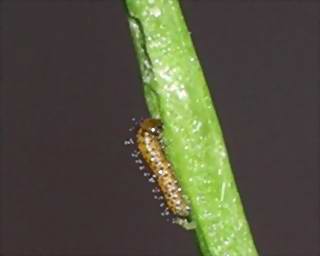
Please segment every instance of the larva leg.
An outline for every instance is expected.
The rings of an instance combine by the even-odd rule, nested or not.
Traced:
[[[194,221],[189,222],[186,218],[183,218],[177,217],[172,220],[172,223],[176,224],[182,227],[187,230],[192,230],[196,228],[196,225]]]

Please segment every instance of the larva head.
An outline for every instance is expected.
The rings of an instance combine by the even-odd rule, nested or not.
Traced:
[[[161,130],[162,125],[161,121],[159,119],[155,119],[150,118],[143,120],[140,124],[140,128],[149,133],[156,135],[158,135],[159,131],[160,128]]]

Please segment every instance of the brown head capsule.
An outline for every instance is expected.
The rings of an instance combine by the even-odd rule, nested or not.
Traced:
[[[182,217],[186,217],[189,215],[190,209],[182,195],[179,185],[170,163],[167,159],[163,150],[163,146],[160,138],[162,129],[162,125],[159,119],[146,119],[141,122],[136,136],[137,142],[137,146],[143,158],[150,170],[153,174],[164,197],[167,206],[172,213],[177,216]]]

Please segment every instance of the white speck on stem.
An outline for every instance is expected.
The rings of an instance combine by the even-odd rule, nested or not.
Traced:
[[[226,184],[227,183],[223,182],[221,188],[221,192],[220,201],[223,201],[224,199],[225,192]]]
[[[150,9],[150,14],[154,16],[155,17],[159,17],[161,15],[161,11],[158,7],[154,7]]]

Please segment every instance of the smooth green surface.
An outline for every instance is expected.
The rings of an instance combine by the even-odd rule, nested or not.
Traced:
[[[220,127],[205,80],[188,31],[183,18],[179,4],[177,0],[126,0],[130,27],[138,58],[143,79],[145,96],[149,110],[152,116],[161,119],[164,125],[164,137],[166,145],[166,153],[173,166],[184,193],[190,201],[192,212],[192,220],[196,222],[196,232],[203,256],[210,256],[253,256],[257,254],[243,210],[232,173]]]

